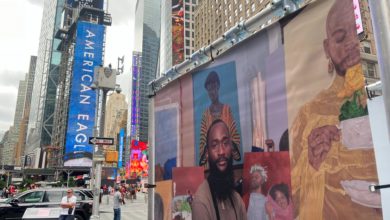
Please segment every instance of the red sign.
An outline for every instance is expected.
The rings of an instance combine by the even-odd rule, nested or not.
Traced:
[[[147,143],[145,142],[134,140],[132,140],[131,143],[131,149],[134,150],[140,150],[142,151],[147,150]]]

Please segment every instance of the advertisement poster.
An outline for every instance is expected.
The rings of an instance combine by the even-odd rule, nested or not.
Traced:
[[[70,91],[69,109],[68,116],[64,162],[64,166],[92,167],[92,162],[93,146],[89,144],[89,137],[93,137],[93,131],[95,123],[96,92],[90,88],[93,81],[94,68],[102,64],[103,39],[104,33],[104,26],[85,22],[77,22],[77,32],[74,56],[73,69],[73,73]]]
[[[184,13],[183,0],[172,0],[172,57],[172,66],[173,66],[180,63],[184,61]]]

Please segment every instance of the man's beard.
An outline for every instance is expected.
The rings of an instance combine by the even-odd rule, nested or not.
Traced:
[[[211,193],[215,195],[218,200],[225,200],[230,197],[231,198],[234,191],[234,180],[233,165],[233,161],[232,157],[228,159],[226,158],[219,158],[215,161],[213,161],[209,160],[209,167],[210,165],[209,171],[209,175],[207,179],[210,186]],[[227,160],[228,164],[225,171],[220,171],[217,166],[217,163],[221,160]]]

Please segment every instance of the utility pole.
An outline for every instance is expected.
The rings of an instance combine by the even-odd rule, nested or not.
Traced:
[[[100,110],[100,114],[98,114],[99,107],[99,94],[97,97],[97,108],[96,116],[100,115],[99,116],[99,120],[95,117],[95,130],[94,134],[96,138],[97,132],[96,128],[99,121],[99,132],[98,136],[103,138],[104,134],[105,118],[106,103],[107,93],[111,90],[115,90],[119,88],[116,85],[116,79],[117,71],[112,69],[110,64],[109,67],[96,67],[94,73],[94,83],[93,87],[98,93],[102,92],[102,96],[101,98],[102,102]],[[95,220],[100,219],[99,212],[99,197],[101,185],[102,164],[104,160],[104,154],[103,150],[101,146],[95,144],[94,148],[93,159],[93,164],[95,168],[92,176],[94,176],[94,185],[93,190],[94,194],[93,203],[93,209],[92,213],[91,220]]]

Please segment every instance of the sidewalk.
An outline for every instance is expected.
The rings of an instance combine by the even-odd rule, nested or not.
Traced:
[[[126,204],[121,206],[121,220],[146,220],[147,218],[147,202],[145,202],[145,194],[143,193],[138,192],[137,195],[137,199],[132,201],[129,199],[125,199]],[[113,218],[113,196],[109,196],[105,195],[102,199],[102,204],[101,202],[99,212],[100,214],[100,220],[112,220]],[[107,197],[108,199],[108,205],[107,202]]]

